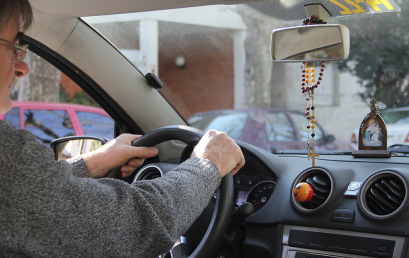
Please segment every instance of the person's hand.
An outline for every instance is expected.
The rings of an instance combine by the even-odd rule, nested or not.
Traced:
[[[92,178],[102,177],[112,169],[119,167],[121,167],[122,177],[129,176],[135,169],[143,164],[145,158],[155,157],[158,153],[158,150],[154,147],[131,147],[132,142],[141,137],[141,135],[122,134],[104,145],[98,149],[83,156],[89,171]]]
[[[207,159],[217,166],[223,178],[226,175],[231,171],[232,175],[236,174],[239,170],[245,163],[244,157],[242,152],[240,148],[227,134],[223,132],[219,132],[215,130],[211,130],[206,133],[195,147],[191,156],[192,157],[204,158]]]

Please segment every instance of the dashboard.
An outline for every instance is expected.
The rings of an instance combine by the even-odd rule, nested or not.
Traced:
[[[350,155],[321,155],[316,160],[316,167],[311,167],[311,161],[304,154],[273,154],[248,144],[237,141],[245,156],[246,164],[233,178],[234,184],[234,197],[233,210],[247,201],[253,205],[255,211],[243,221],[233,238],[225,238],[217,250],[226,257],[276,257],[286,258],[369,257],[398,258],[409,257],[409,209],[408,205],[409,161],[408,157],[374,158],[355,158]],[[294,198],[293,189],[299,182],[308,182],[314,189],[314,197],[306,203],[301,203]],[[175,164],[166,169],[171,169]]]

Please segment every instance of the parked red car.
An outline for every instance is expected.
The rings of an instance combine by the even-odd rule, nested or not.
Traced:
[[[90,135],[102,137],[109,139],[114,138],[114,122],[106,112],[100,108],[76,104],[60,103],[30,102],[13,102],[11,110],[5,114],[0,114],[0,119],[4,120],[11,124],[16,129],[24,129],[30,131],[36,136],[37,140],[48,145],[54,139],[66,136],[79,135]]]
[[[274,153],[284,150],[307,150],[306,144],[308,133],[306,126],[305,114],[301,112],[285,109],[272,109],[242,110],[221,110],[197,113],[189,118],[188,123],[192,126],[201,130],[206,131],[212,129],[225,132],[231,137],[243,141]],[[353,150],[353,147],[347,142],[335,140],[335,136],[328,134],[317,122],[315,130],[315,148],[318,150]]]

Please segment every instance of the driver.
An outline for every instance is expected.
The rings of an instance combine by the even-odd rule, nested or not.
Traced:
[[[103,176],[111,169],[121,166],[122,175],[127,176],[147,158],[157,155],[157,148],[131,147],[131,143],[141,136],[127,134],[119,136],[96,151],[85,156],[67,161],[54,162],[52,150],[42,144],[37,142],[32,134],[23,130],[14,130],[6,123],[0,120],[0,253],[6,257],[71,256],[94,257],[120,257],[124,256],[153,257],[168,251],[179,236],[183,234],[201,213],[223,177],[231,171],[234,175],[244,164],[243,154],[235,142],[224,133],[209,131],[196,146],[191,158],[163,177],[154,180],[137,182],[133,185],[117,180],[105,178],[95,179]],[[27,64],[23,62],[26,48],[18,44],[22,34],[30,25],[32,20],[32,11],[28,0],[0,0],[0,113],[4,115],[11,107],[10,92],[18,83],[18,79],[26,75],[29,71]]]

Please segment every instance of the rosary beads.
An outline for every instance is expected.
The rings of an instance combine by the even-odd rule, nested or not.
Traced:
[[[305,61],[303,64],[302,77],[301,92],[307,94],[306,99],[307,103],[306,112],[306,117],[308,122],[307,125],[308,132],[307,137],[307,146],[308,154],[311,154],[311,149],[314,149],[315,141],[314,143],[315,131],[315,115],[314,96],[314,92],[318,87],[321,83],[324,70],[325,66],[325,62],[322,63],[318,79],[316,82],[315,75],[315,70],[314,66],[309,67]],[[311,144],[313,146],[310,146],[310,135],[312,137]],[[310,134],[310,128],[313,133]]]

